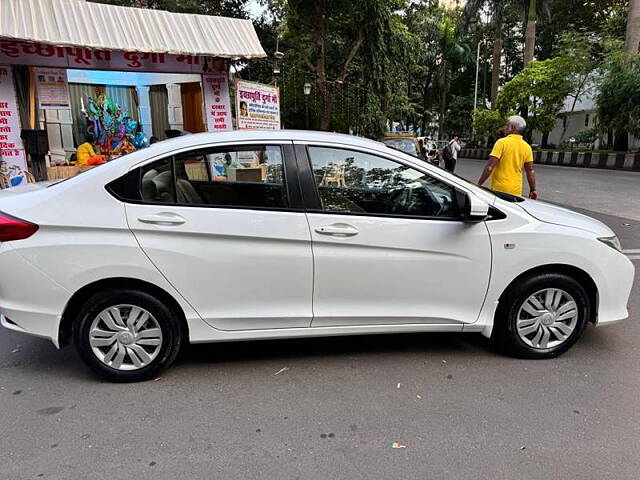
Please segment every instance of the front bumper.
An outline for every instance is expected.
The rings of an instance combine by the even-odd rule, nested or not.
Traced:
[[[613,251],[606,257],[606,270],[602,271],[598,278],[594,279],[598,290],[598,307],[596,325],[601,325],[612,324],[627,319],[629,315],[627,306],[633,285],[635,274],[635,268],[632,262],[622,253]]]

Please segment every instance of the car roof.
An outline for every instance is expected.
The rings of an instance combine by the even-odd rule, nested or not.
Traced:
[[[348,144],[372,148],[380,147],[381,143],[373,140],[353,135],[329,132],[284,129],[286,130],[237,130],[221,132],[209,132],[193,134],[189,134],[155,143],[150,147],[169,151],[200,144],[251,141],[291,141],[320,142]]]

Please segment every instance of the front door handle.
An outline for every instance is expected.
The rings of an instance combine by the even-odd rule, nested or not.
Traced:
[[[182,216],[169,212],[163,212],[161,213],[144,216],[139,217],[138,220],[143,223],[153,224],[157,225],[168,226],[175,226],[180,225],[185,223],[186,221]]]
[[[332,236],[339,237],[350,237],[355,236],[359,233],[357,229],[351,225],[341,224],[335,224],[331,225],[318,227],[314,230],[319,234]]]

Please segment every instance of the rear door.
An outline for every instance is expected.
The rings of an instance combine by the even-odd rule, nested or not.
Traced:
[[[443,181],[391,158],[347,148],[295,145],[311,231],[315,270],[314,285],[314,318],[312,326],[394,324],[462,325],[475,322],[482,306],[488,286],[491,262],[491,249],[488,231],[484,223],[469,224],[461,221],[455,198],[455,189]]]
[[[195,150],[178,154],[146,165],[139,170],[141,202],[126,204],[128,222],[142,248],[156,266],[204,319],[213,327],[224,330],[308,327],[311,321],[312,281],[313,269],[309,227],[300,203],[300,193],[294,166],[290,161],[292,148],[290,143],[247,144]]]

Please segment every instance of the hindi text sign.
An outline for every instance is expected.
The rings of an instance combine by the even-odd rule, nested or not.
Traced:
[[[202,83],[204,92],[204,98],[207,128],[209,132],[233,130],[228,80],[228,74],[225,72],[203,74],[203,79]]]
[[[27,182],[26,176],[27,168],[25,155],[21,138],[20,122],[13,79],[12,71],[10,66],[0,66],[0,173],[5,176],[10,186],[16,186]]]
[[[238,80],[236,91],[236,111],[237,125],[238,129],[280,129],[279,88],[253,82]]]

